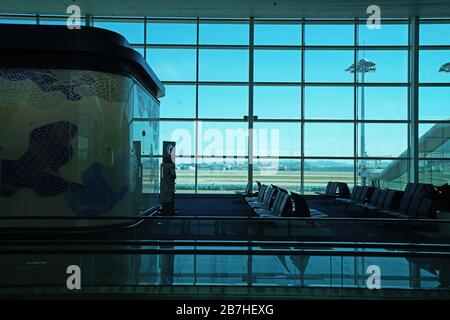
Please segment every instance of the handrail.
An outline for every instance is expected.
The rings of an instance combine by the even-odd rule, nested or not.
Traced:
[[[218,220],[216,221],[232,220],[241,221],[239,220],[260,221],[316,221],[339,221],[362,222],[389,222],[438,223],[450,223],[450,219],[411,219],[389,218],[361,218],[339,217],[314,218],[310,217],[257,217],[217,216],[157,216],[154,215],[150,216],[86,216],[88,217],[73,216],[0,216],[0,220],[142,220],[194,220]]]
[[[128,247],[120,248],[109,248],[93,249],[90,245],[86,248],[59,248],[33,249],[28,246],[24,248],[14,248],[12,249],[0,247],[0,255],[45,255],[49,254],[56,255],[84,254],[93,255],[112,255],[116,254],[125,255],[140,255],[144,254],[175,255],[179,254],[184,255],[190,254],[193,255],[237,255],[250,256],[248,255],[263,256],[285,255],[294,256],[323,256],[346,257],[372,257],[431,258],[450,259],[449,251],[442,252],[440,251],[419,251],[415,252],[407,251],[382,251],[378,252],[374,251],[334,250],[325,248],[321,250],[313,249],[260,249],[256,250],[251,247],[225,250],[211,249],[171,248],[167,247],[161,248],[132,248]]]
[[[159,211],[162,205],[156,205],[140,213],[140,215],[136,216],[132,219],[118,219],[121,220],[136,220],[131,224],[126,222],[122,222],[119,224],[114,225],[96,226],[91,226],[63,227],[58,230],[52,230],[53,233],[57,232],[68,233],[77,232],[75,233],[91,232],[106,231],[110,231],[120,229],[131,228],[135,227],[144,221],[142,218],[147,217],[155,216]],[[5,233],[24,232],[24,230],[31,231],[23,227],[0,227],[0,233]],[[49,228],[41,227],[27,227],[33,231],[49,231]],[[76,220],[83,219],[83,217],[68,217],[58,216],[56,220],[67,220],[64,218],[70,218],[69,220],[73,220],[72,218],[76,218]],[[22,216],[17,220],[33,220],[33,217]],[[6,216],[0,217],[0,222],[2,219],[7,220],[11,220]],[[44,220],[48,218],[41,219],[39,216],[38,220]],[[104,220],[110,220],[109,218]],[[91,218],[96,218],[94,217],[88,217]]]
[[[424,244],[406,243],[354,242],[344,242],[324,241],[320,242],[314,241],[270,241],[250,240],[246,241],[238,240],[220,240],[220,243],[215,244],[208,240],[103,240],[77,240],[59,240],[56,244],[54,240],[0,240],[0,246],[18,246],[22,245],[33,246],[50,246],[83,245],[98,246],[96,245],[127,246],[204,246],[229,247],[250,246],[299,247],[301,246],[311,248],[353,248],[382,249],[415,250],[413,249],[430,250],[448,250],[450,257],[450,244]]]

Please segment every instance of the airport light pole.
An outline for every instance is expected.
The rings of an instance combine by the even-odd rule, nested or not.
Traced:
[[[351,73],[360,72],[361,74],[361,83],[364,84],[365,80],[365,74],[371,72],[375,72],[376,68],[376,64],[375,63],[363,58],[357,62],[356,67],[354,63],[345,70],[346,71]],[[361,126],[360,133],[361,131],[360,146],[360,153],[363,158],[365,155],[365,123],[361,121]],[[361,86],[361,120],[365,121],[365,90],[364,86]],[[367,185],[366,184],[366,177],[361,177],[361,181],[363,186]],[[366,162],[362,162],[362,167],[364,168]]]
[[[439,72],[441,72],[450,73],[450,62],[444,64],[440,67]]]

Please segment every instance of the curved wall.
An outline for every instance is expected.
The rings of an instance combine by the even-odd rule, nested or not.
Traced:
[[[157,161],[150,161],[150,177],[145,178],[146,188],[155,196],[146,198],[146,203],[142,203],[142,175],[141,154],[158,155],[159,121],[159,101],[140,86],[134,79],[121,75],[89,70],[33,69],[1,68],[0,73],[0,160],[1,164],[0,187],[0,214],[10,216],[74,216],[87,217],[111,215],[123,216],[130,215],[135,216],[157,203],[156,195],[159,189]],[[116,223],[121,221],[115,220],[100,221],[96,220],[44,221],[30,220],[30,226],[83,226]],[[23,221],[6,225],[27,226]],[[135,122],[133,118],[145,118],[150,120]]]

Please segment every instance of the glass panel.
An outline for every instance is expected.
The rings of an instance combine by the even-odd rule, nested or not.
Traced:
[[[160,114],[161,118],[194,118],[196,113],[195,109],[196,105],[195,98],[196,100],[196,90],[195,86],[185,85],[165,85],[166,94],[161,100],[161,108]]]
[[[420,23],[420,33],[419,37],[420,45],[450,45],[450,37],[447,36],[450,34],[450,23],[442,24],[430,24]]]
[[[326,186],[329,181],[337,181],[347,183],[347,184],[351,190],[354,183],[354,164],[353,160],[323,160],[307,159],[304,164],[304,194],[313,194],[316,192],[324,191]]]
[[[300,50],[255,50],[254,59],[254,81],[259,82],[301,82],[301,54]]]
[[[36,24],[36,18],[35,16],[32,16],[28,17],[0,17],[0,24]]]
[[[450,63],[450,50],[420,50],[419,57],[419,82],[426,82],[450,83],[450,65],[447,64]]]
[[[155,73],[161,81],[195,81],[196,77],[196,49],[154,49],[147,49],[147,61]]]
[[[352,123],[305,123],[305,136],[304,140],[305,146],[305,156],[336,156],[353,157],[354,151],[353,153],[354,144],[353,131],[354,131]]]
[[[306,50],[305,55],[305,80],[308,82],[353,82],[354,78],[352,73],[344,71],[354,62],[354,55],[353,51],[347,50],[335,50],[331,51],[327,50]]]
[[[359,87],[358,98],[358,116],[360,120],[408,120],[408,87]],[[364,110],[364,117],[362,113]]]
[[[176,176],[177,174],[176,183],[176,193],[195,193],[195,158],[187,157],[176,157]]]
[[[305,24],[305,45],[354,45],[354,26],[351,24],[346,25],[342,24]]]
[[[194,157],[176,157],[175,161],[176,165],[176,183],[175,185],[177,193],[195,193],[195,161]],[[160,184],[159,177],[162,158],[158,157],[159,158],[142,158],[143,170],[143,193],[155,193],[159,204],[159,194],[160,190],[159,185]],[[157,176],[156,191],[154,186],[150,185],[149,180]]]
[[[406,158],[407,154],[407,124],[376,123],[368,123],[364,124],[359,124],[359,133],[358,140],[361,144],[364,143],[363,149],[366,157],[397,157],[401,155]],[[358,150],[358,156],[363,156],[360,150]],[[365,128],[364,137],[362,131],[363,127]]]
[[[426,123],[428,124],[419,124],[419,157],[436,158],[450,158],[450,123],[442,123],[432,124]]]
[[[196,44],[197,39],[196,32],[197,32],[196,23],[177,22],[171,23],[151,22],[147,24],[147,42],[151,44]]]
[[[44,18],[40,17],[39,22],[39,24],[44,25],[66,25],[67,23],[67,17],[65,18]],[[84,20],[83,18],[80,22],[80,26],[84,26]],[[69,21],[71,26],[72,24],[73,26],[73,21]]]
[[[405,188],[408,181],[408,169],[409,161],[405,159],[381,160],[377,159],[358,160],[358,180],[360,185],[376,186],[382,188],[399,190],[403,191]]]
[[[199,86],[199,118],[243,118],[243,116],[248,114],[248,86]]]
[[[313,87],[305,86],[305,119],[354,119],[354,89],[351,87]]]
[[[301,24],[254,24],[254,45],[301,45]]]
[[[419,87],[419,120],[450,120],[450,87]]]
[[[261,119],[300,119],[300,107],[301,91],[300,87],[288,86],[254,86],[254,115],[259,117]]]
[[[147,104],[152,101],[147,99],[147,93],[139,86],[135,85],[130,93],[126,92],[126,97],[128,94],[128,99],[134,101],[133,102],[133,120],[137,118],[146,119],[146,120],[140,122],[146,122],[151,125],[150,121],[156,121],[159,117],[159,109],[154,111],[153,111],[151,107],[149,108]],[[159,134],[159,129],[158,132]]]
[[[160,183],[159,178],[159,171],[161,162],[161,158],[148,157],[150,158],[141,158],[142,168],[142,193],[146,193],[145,197],[147,198],[150,194],[154,195],[154,198],[159,194],[159,187]],[[159,201],[159,199],[154,199],[154,201]]]
[[[448,160],[423,160],[419,161],[419,182],[424,183],[430,183],[436,186],[439,186],[450,183],[450,159]]]
[[[213,240],[209,247],[182,245],[174,242],[173,253],[167,254],[167,247],[154,254],[132,254],[128,251],[112,254],[97,253],[104,248],[97,249],[94,245],[88,254],[65,254],[51,257],[56,265],[78,264],[89,276],[90,293],[80,294],[83,299],[106,292],[120,292],[120,298],[143,291],[150,286],[164,299],[183,294],[195,297],[201,289],[213,291],[219,286],[228,288],[223,290],[222,299],[226,300],[236,296],[236,285],[240,288],[256,287],[248,290],[250,294],[264,291],[265,297],[279,297],[280,290],[287,299],[298,299],[298,291],[307,288],[313,298],[336,297],[350,299],[355,297],[355,291],[367,290],[368,267],[372,265],[378,266],[382,272],[381,290],[388,290],[390,299],[404,299],[413,297],[418,300],[434,297],[445,299],[449,293],[447,276],[450,264],[448,257],[443,254],[425,258],[404,250],[385,250],[359,244],[354,249],[348,245],[342,255],[337,256],[336,251],[341,251],[338,247],[324,248],[321,256],[316,255],[269,252],[272,247],[257,243],[243,247],[231,247]],[[410,243],[410,232],[397,232],[403,230],[423,231],[444,244],[448,234],[448,226],[443,223],[425,223],[375,221],[371,224],[354,221],[320,221],[276,219],[271,222],[262,223],[239,221],[224,217],[220,220],[198,219],[192,224],[190,220],[174,217],[147,220],[148,227],[156,238],[182,240],[186,236],[203,239],[237,239],[255,236],[256,229],[260,238],[266,240],[282,239],[291,240],[295,238],[320,241],[316,234],[327,235],[327,241],[335,241],[349,234],[362,235],[367,239],[376,238],[383,242],[382,234],[389,239],[404,234],[405,243]],[[37,261],[32,259],[45,259],[49,256],[24,254],[18,250],[5,256],[5,260],[16,262],[2,265],[2,278],[3,292],[8,292],[12,295],[24,294],[32,298],[39,298],[40,292],[44,290],[54,297],[62,292],[56,284],[64,281],[64,273],[61,277],[55,272],[42,272],[46,267],[33,266],[32,274],[39,270],[39,279],[30,276],[29,268],[13,268],[21,261]],[[278,309],[271,305],[261,306],[261,313],[272,314]],[[360,256],[347,256],[350,250],[364,254]],[[289,248],[286,243],[281,243],[276,249]],[[240,251],[230,255],[229,248]],[[218,203],[224,203],[230,199],[218,199]],[[203,254],[206,247],[212,254]],[[311,247],[297,245],[295,249]],[[172,290],[162,290],[170,285]],[[261,254],[251,252],[265,250]],[[46,246],[33,245],[40,249]],[[398,256],[385,257],[394,253]],[[111,272],[104,272],[106,266]],[[188,204],[193,199],[186,199]],[[429,255],[434,253],[429,249]],[[166,304],[160,304],[164,309]],[[292,237],[285,236],[292,233]]]
[[[254,122],[253,153],[254,156],[270,157],[287,156],[301,156],[301,128],[300,123],[282,122]]]
[[[94,20],[93,23],[94,26],[97,27],[110,30],[118,33],[122,35],[126,38],[128,42],[133,44],[135,43],[140,44],[144,44],[144,23],[142,18],[142,21],[130,22],[116,21]]]
[[[301,182],[301,161],[298,159],[258,159],[253,161],[253,179],[254,181],[258,180],[265,184],[273,184],[291,191],[300,192]]]
[[[199,155],[211,157],[221,157],[226,156],[232,158],[236,156],[247,156],[248,144],[248,125],[244,122],[228,122],[206,121],[200,121],[198,124],[198,134],[199,138],[198,145]]]
[[[382,45],[408,45],[409,40],[408,29],[408,24],[388,24],[382,23],[380,29],[369,29],[367,24],[360,24],[358,31],[358,37],[359,45],[373,46]]]
[[[403,288],[412,286],[414,269],[418,271],[418,276],[420,280],[427,272],[427,271],[419,267],[414,266],[417,260],[421,263],[420,259],[412,259],[409,262],[407,258],[390,257],[359,257],[357,258],[362,264],[363,268],[360,280],[362,287],[367,286],[366,281],[366,271],[370,265],[374,265],[378,266],[385,276],[382,282],[382,288],[391,289]],[[430,270],[431,268],[426,268]]]
[[[199,44],[211,44],[234,45],[249,45],[249,27],[248,23],[235,24],[227,23],[200,23],[199,30]]]
[[[358,73],[358,82],[363,83],[368,82],[403,83],[408,82],[408,50],[364,50],[358,52],[358,60],[365,59],[376,64],[376,70],[372,72]]]
[[[213,159],[207,158],[205,159],[200,159],[198,165],[198,183],[197,187],[198,193],[233,193],[238,190],[245,190],[248,179],[248,161],[245,159]]]
[[[201,49],[199,55],[199,77],[200,81],[237,81],[248,82],[248,50],[229,50],[207,49]]]
[[[141,145],[141,155],[156,155],[156,152],[154,143],[158,143],[157,138],[158,137],[154,137],[154,133],[153,130],[155,125],[153,121],[132,121],[133,137],[133,141],[140,141]]]
[[[176,155],[185,157],[195,155],[195,123],[192,121],[160,121],[160,145],[162,150],[162,141],[176,141]]]

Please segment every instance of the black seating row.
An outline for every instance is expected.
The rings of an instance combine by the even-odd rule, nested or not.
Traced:
[[[373,192],[375,188],[366,186],[355,186],[352,191],[349,197],[350,198],[336,198],[336,201],[339,202],[345,203],[347,208],[350,205],[361,204],[365,204],[370,199]]]
[[[260,186],[257,197],[245,197],[245,199],[256,214],[261,217],[325,217],[325,215],[315,210],[310,210],[310,209],[304,197],[297,193],[288,191],[288,190],[272,185],[259,184]]]
[[[372,192],[370,198],[367,203],[361,204],[361,205],[365,211],[374,210],[381,210],[383,209],[388,210],[392,210],[397,208],[400,201],[402,197],[403,193],[402,191],[386,189],[375,188]]]
[[[337,201],[345,203],[348,209],[349,205],[363,208],[365,213],[376,213],[386,215],[395,218],[433,218],[433,201],[426,196],[426,192],[431,185],[421,184],[408,184],[404,191],[385,189],[363,186],[355,186],[352,191],[350,199],[337,199]]]
[[[339,197],[340,198],[349,198],[350,194],[350,191],[347,184],[342,182],[333,181],[329,181],[331,182],[328,182],[324,192],[316,192],[317,195],[321,195],[323,200],[327,198],[331,198],[334,199]]]
[[[405,188],[404,192],[406,193],[415,194],[422,194],[427,195],[431,193],[434,188],[435,187],[431,184],[417,183],[408,183]]]
[[[247,186],[245,187],[245,191],[243,192],[239,191],[235,191],[236,194],[246,197],[254,196],[255,194],[253,192],[253,184],[250,180],[248,183],[247,181]],[[258,181],[255,182],[258,184],[258,190],[262,184]]]
[[[432,200],[427,198],[423,194],[417,193],[414,194],[410,193],[404,193],[400,203],[398,209],[394,210],[381,210],[381,213],[386,213],[396,218],[414,218],[425,219],[434,218],[433,205]]]

